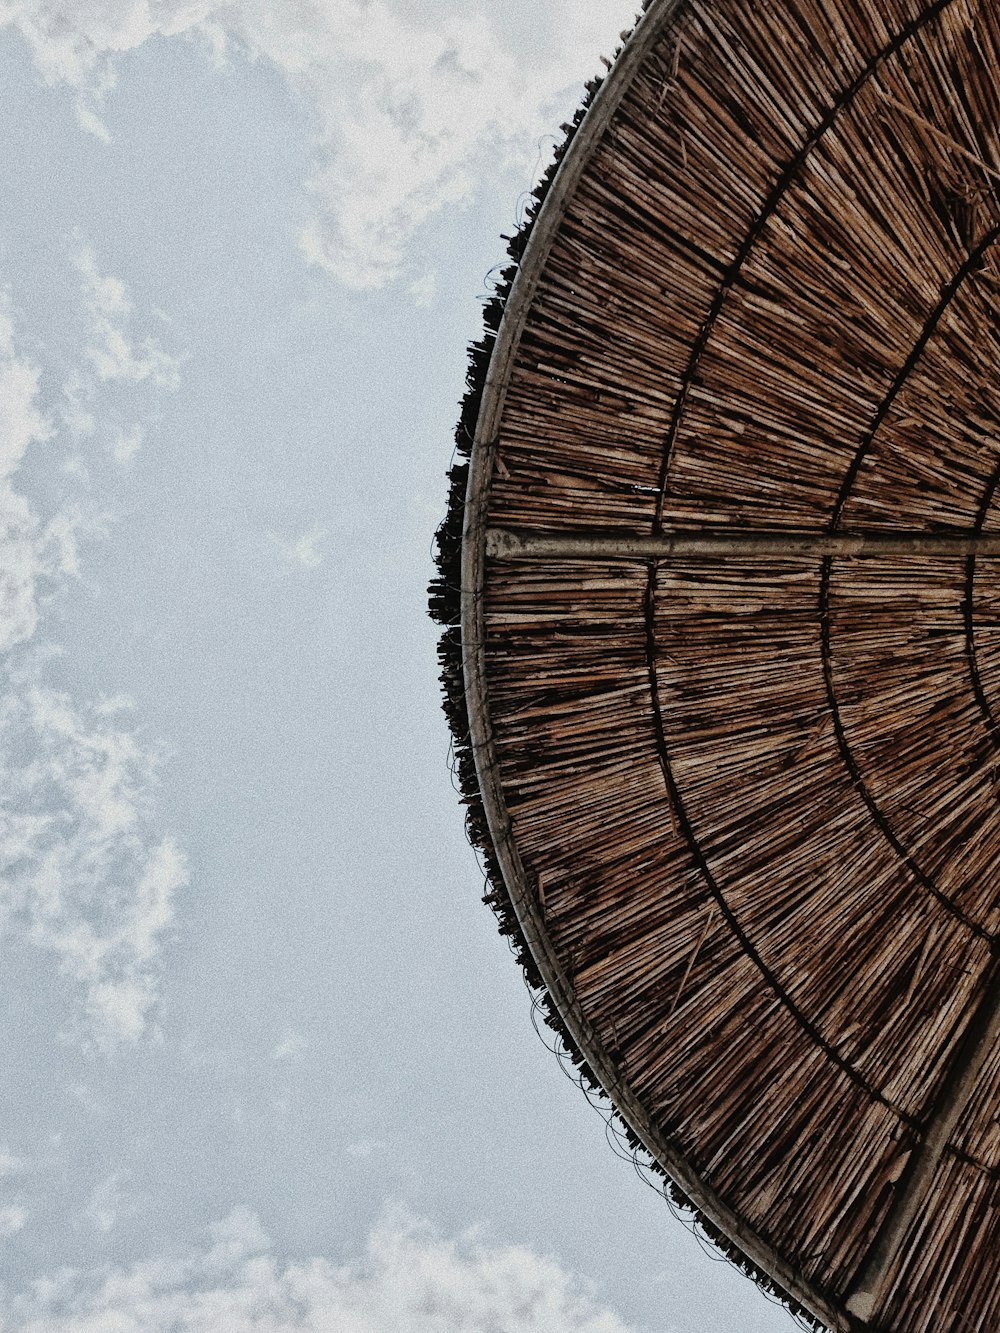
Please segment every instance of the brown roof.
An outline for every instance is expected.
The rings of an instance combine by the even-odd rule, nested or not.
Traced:
[[[653,0],[571,137],[528,234],[517,239],[508,297],[487,313],[494,328],[477,350],[460,440],[472,454],[443,529],[435,611],[447,623],[443,659],[474,835],[486,853],[501,919],[583,1068],[729,1251],[833,1329],[907,1333],[1000,1329],[1000,319],[1000,4],[995,0]]]

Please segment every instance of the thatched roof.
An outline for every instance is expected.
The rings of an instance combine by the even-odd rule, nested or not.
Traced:
[[[435,611],[445,623],[445,679],[475,840],[484,849],[500,919],[580,1064],[731,1255],[833,1329],[917,1333],[1000,1328],[1000,427],[1000,3],[984,0],[653,0],[575,129],[541,197],[474,358],[451,513],[443,526]]]

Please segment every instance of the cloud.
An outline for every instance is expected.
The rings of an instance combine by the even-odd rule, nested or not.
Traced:
[[[90,338],[85,353],[100,382],[120,380],[138,383],[147,380],[159,388],[175,389],[179,386],[181,358],[168,354],[149,334],[138,343],[130,332],[129,323],[132,307],[124,285],[118,277],[101,274],[92,247],[82,244],[73,257],[73,263],[81,277],[85,305],[90,317]]]
[[[26,1224],[29,1214],[24,1207],[17,1205],[0,1206],[0,1239],[8,1239],[22,1230]]]
[[[121,1177],[116,1173],[111,1175],[97,1185],[93,1191],[83,1212],[83,1217],[96,1232],[106,1235],[113,1230],[119,1218],[122,1205]]]
[[[0,1178],[19,1175],[26,1171],[27,1163],[5,1150],[0,1150]]]
[[[368,1161],[377,1156],[381,1157],[385,1155],[390,1147],[389,1141],[382,1139],[362,1140],[349,1143],[344,1148],[345,1155],[357,1161]]]
[[[409,293],[413,302],[418,308],[425,309],[433,305],[437,290],[437,278],[435,273],[427,272],[412,282],[409,287]]]
[[[135,423],[127,430],[117,429],[110,445],[111,454],[117,463],[126,464],[131,461],[143,443],[144,432],[141,426]]]
[[[112,137],[104,122],[93,107],[78,98],[75,107],[77,121],[81,128],[107,144],[112,143]]]
[[[0,288],[0,478],[8,480],[18,466],[31,443],[46,441],[51,436],[52,427],[39,408],[40,369],[34,363],[17,352],[15,346],[15,327],[9,291]]]
[[[74,576],[78,565],[77,543],[80,532],[89,528],[72,509],[62,510],[43,526],[25,496],[15,491],[7,481],[0,480],[0,654],[31,638],[38,624],[40,599],[43,586],[52,585],[62,576]]]
[[[619,29],[633,25],[638,0],[551,0],[543,7],[523,2],[479,7],[442,0],[284,0],[163,0],[155,6],[123,0],[0,0],[0,21],[23,35],[44,78],[77,90],[80,125],[101,137],[109,137],[102,112],[117,79],[117,58],[155,36],[198,38],[219,57],[234,46],[275,66],[312,111],[315,155],[306,185],[312,208],[299,240],[305,257],[348,286],[362,290],[383,286],[405,270],[413,235],[429,219],[472,198],[482,177],[501,166],[528,172],[538,156],[538,137],[549,133],[578,94],[578,85],[596,71],[598,56],[616,45]],[[423,274],[415,279],[417,299],[426,299],[427,285]]]
[[[304,1035],[300,1032],[289,1030],[282,1039],[271,1051],[271,1058],[276,1061],[286,1061],[294,1059],[305,1052],[310,1045]]]
[[[23,1191],[17,1188],[18,1180],[26,1175],[30,1169],[30,1163],[13,1155],[5,1150],[0,1150],[0,1179],[3,1183],[3,1202],[0,1206],[0,1240],[9,1239],[23,1230],[30,1216],[30,1210],[24,1205]]]
[[[51,443],[57,431],[52,418],[42,407],[43,370],[17,347],[15,312],[9,290],[0,287],[0,655],[34,636],[44,595],[67,579],[79,577],[79,548],[82,538],[99,536],[104,529],[100,518],[87,518],[70,502],[43,521],[27,497],[15,486],[18,470],[30,447]],[[71,373],[62,394],[62,423],[76,439],[97,432],[96,408],[102,381],[146,381],[160,388],[176,388],[180,359],[169,355],[150,337],[136,344],[127,333],[132,304],[120,279],[100,273],[92,249],[80,245],[73,261],[82,280],[85,314],[89,327],[82,365]],[[109,446],[114,458],[127,462],[142,441],[140,426],[116,433]]]
[[[80,537],[97,535],[103,527],[66,502],[43,520],[16,486],[18,469],[29,447],[49,442],[55,431],[41,404],[44,373],[18,350],[11,296],[0,289],[0,656],[0,870],[0,926],[56,958],[60,971],[77,987],[93,1038],[105,1045],[141,1036],[156,994],[158,955],[172,921],[174,896],[188,878],[183,856],[172,839],[153,830],[152,799],[157,758],[102,700],[87,706],[41,684],[45,653],[22,648],[36,633],[45,596],[78,575]],[[81,247],[75,261],[83,285],[92,343],[91,402],[100,405],[94,384],[103,377],[172,383],[177,364],[148,341],[136,352],[124,334],[132,308],[123,282],[100,272],[91,250]],[[23,1225],[22,1209],[0,1210],[0,1234],[11,1235]],[[87,376],[78,372],[75,382],[84,387]],[[104,375],[104,356],[115,368]]]
[[[159,953],[173,921],[175,895],[189,880],[185,859],[174,840],[153,830],[151,805],[158,757],[100,705],[79,705],[67,695],[41,686],[31,671],[10,672],[0,706],[0,918],[6,931],[15,932],[57,960],[59,969],[80,992],[91,1035],[104,1047],[141,1037],[157,992]]]
[[[26,498],[13,489],[12,479],[30,446],[47,441],[52,436],[52,426],[40,407],[41,368],[17,351],[11,297],[7,289],[0,289],[0,653],[30,638],[37,626],[39,583],[64,569],[63,560],[74,561],[71,521],[63,514],[59,534],[43,527]]]
[[[297,537],[290,539],[279,535],[272,531],[267,532],[268,537],[285,563],[296,565],[309,569],[315,568],[322,564],[324,557],[318,548],[327,535],[327,528],[316,522],[307,530]]]
[[[38,521],[26,498],[14,491],[7,482],[0,482],[0,652],[4,652],[33,636],[38,620],[38,587],[40,580],[50,572],[44,541]]]
[[[35,1283],[30,1291],[7,1302],[0,1328],[6,1333],[172,1333],[292,1333],[494,1333],[630,1333],[617,1315],[600,1305],[588,1287],[554,1260],[522,1247],[485,1246],[468,1237],[445,1240],[427,1225],[398,1214],[386,1218],[370,1235],[361,1260],[341,1266],[319,1256],[300,1263],[279,1263],[254,1214],[238,1209],[213,1229],[203,1249],[177,1258],[148,1261],[124,1270],[106,1269],[87,1273],[69,1270]]]
[[[20,488],[19,467],[31,447],[53,448],[58,429],[42,404],[52,365],[40,367],[22,352],[11,294],[0,287],[0,931],[18,935],[54,959],[81,999],[88,1035],[103,1046],[135,1040],[145,1032],[158,986],[159,957],[173,919],[175,894],[187,881],[186,860],[174,840],[155,829],[152,802],[158,758],[121,719],[121,699],[81,703],[43,684],[43,665],[53,653],[24,646],[36,636],[46,598],[80,575],[80,541],[106,532],[102,516],[86,517],[70,497],[42,517]],[[112,391],[176,387],[179,362],[150,337],[137,338],[132,327],[139,322],[124,282],[102,271],[91,248],[76,238],[72,262],[81,281],[85,335],[79,365],[69,373],[56,422],[76,441],[97,433]],[[124,461],[140,446],[141,426],[108,434],[112,454]],[[0,1213],[0,1234],[13,1234],[24,1222],[17,1208]]]

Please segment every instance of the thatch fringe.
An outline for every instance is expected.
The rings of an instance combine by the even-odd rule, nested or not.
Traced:
[[[456,773],[462,794],[468,840],[482,858],[487,887],[483,899],[496,915],[500,934],[507,939],[548,1026],[562,1042],[581,1088],[595,1099],[629,1146],[638,1169],[657,1178],[659,1190],[673,1207],[691,1218],[701,1237],[809,1330],[825,1333],[828,1327],[800,1304],[693,1204],[623,1119],[593,1073],[545,988],[537,966],[526,942],[491,840],[470,742],[470,727],[465,694],[461,621],[461,574],[462,538],[470,458],[488,372],[503,314],[526,246],[559,167],[604,79],[596,77],[586,85],[586,96],[570,122],[561,126],[564,136],[547,171],[533,192],[522,223],[507,240],[510,263],[501,270],[494,295],[483,307],[483,336],[470,345],[466,389],[455,434],[458,460],[448,472],[450,486],[447,513],[437,531],[435,561],[438,573],[428,586],[430,616],[444,628],[438,647],[444,710],[453,736]]]

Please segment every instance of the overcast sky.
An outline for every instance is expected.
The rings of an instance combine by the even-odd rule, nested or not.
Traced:
[[[425,593],[466,360],[492,267],[564,119],[632,16],[633,0],[0,0],[0,652],[0,941],[7,1038],[0,1046],[0,1328],[6,1333],[286,1333],[779,1333],[794,1326],[743,1278],[708,1256],[605,1141],[604,1124],[532,1031],[528,994],[486,908],[451,777]]]

